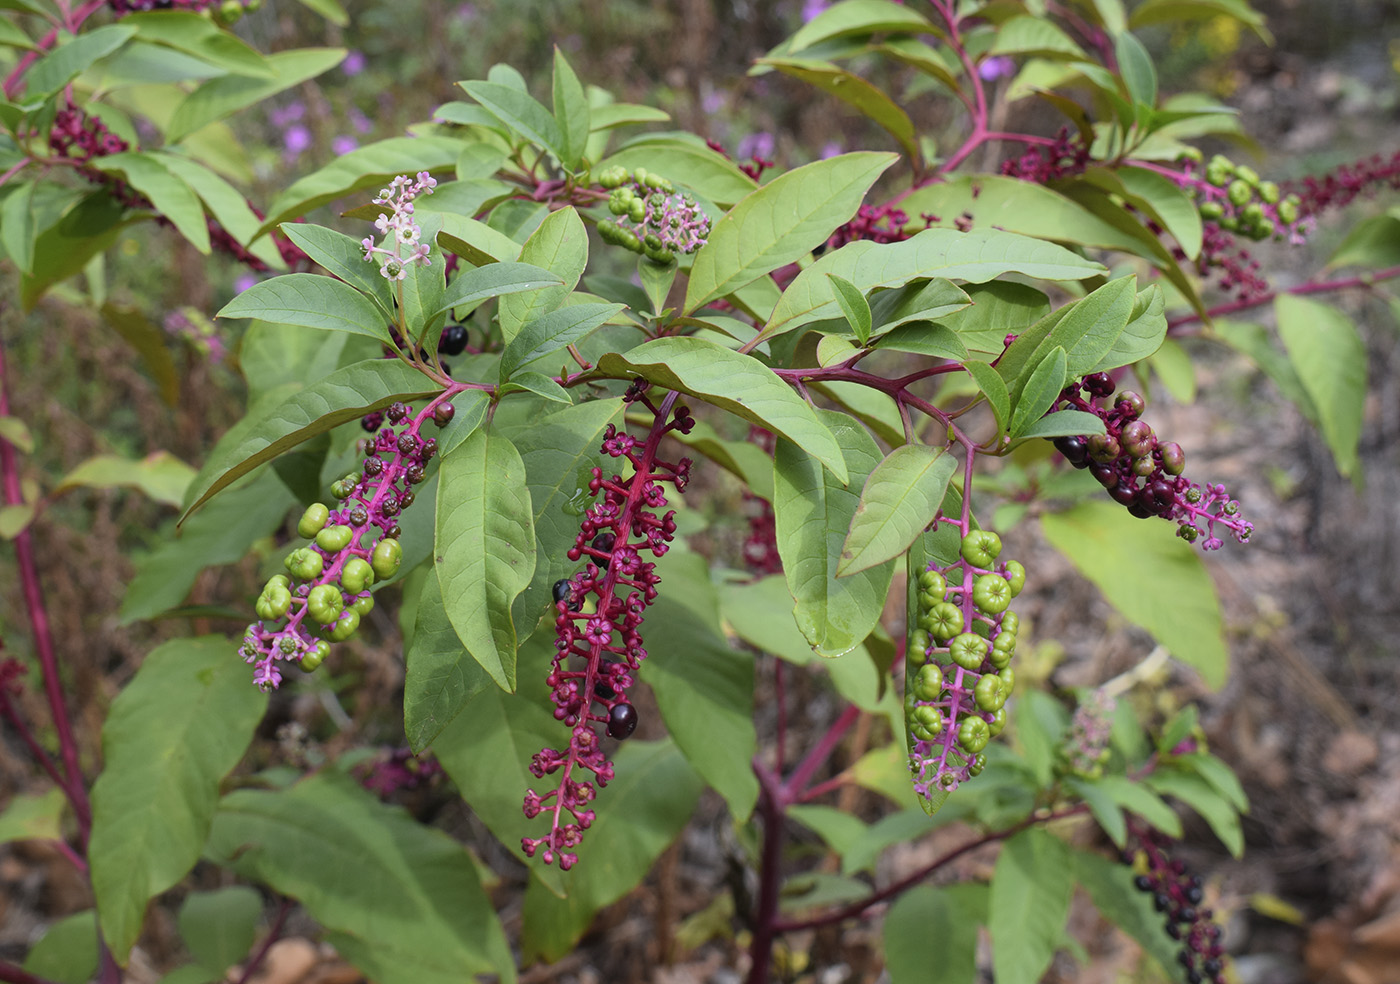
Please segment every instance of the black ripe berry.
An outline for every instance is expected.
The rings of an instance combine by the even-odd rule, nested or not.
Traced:
[[[1135,888],[1140,891],[1145,892],[1153,890],[1153,881],[1146,875],[1138,875],[1134,880]]]
[[[596,697],[605,700],[611,700],[616,696],[616,692],[610,684],[602,680],[600,680],[595,683],[593,692]],[[626,707],[631,705],[622,705]]]
[[[1067,460],[1075,467],[1083,467],[1086,463],[1088,458],[1087,443],[1083,436],[1066,436],[1055,439],[1054,445]]]
[[[453,418],[455,414],[455,408],[453,404],[449,402],[443,402],[434,407],[433,416],[434,423],[440,428],[446,426]]]
[[[602,552],[609,552],[613,550],[616,542],[615,534],[608,532],[598,533],[593,540],[591,544],[593,548]]]
[[[558,603],[563,601],[571,594],[569,578],[557,580],[553,585],[552,590],[554,601]]]
[[[638,716],[634,707],[627,703],[619,703],[613,707],[609,713],[607,732],[610,737],[621,740],[627,738],[634,732],[638,722]]]
[[[438,352],[443,355],[454,356],[461,354],[465,349],[468,339],[468,332],[464,326],[452,324],[445,327],[440,337],[438,345]]]

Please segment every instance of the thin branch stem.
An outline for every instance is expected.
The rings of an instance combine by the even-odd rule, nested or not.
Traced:
[[[238,979],[236,984],[246,984],[258,970],[267,954],[280,937],[283,926],[292,908],[292,901],[284,897],[281,902],[277,913],[267,935],[256,951],[250,957]]]
[[[820,767],[825,764],[832,752],[860,716],[861,710],[854,705],[848,705],[798,765],[791,775],[781,786],[781,802],[784,807],[797,799]]]
[[[6,982],[6,984],[57,984],[52,980],[28,973],[18,966],[0,959],[0,982]]]
[[[1400,277],[1400,266],[1393,266],[1369,273],[1337,279],[1312,281],[1292,287],[1222,304],[1209,309],[1206,313],[1212,319],[1261,306],[1271,302],[1281,295],[1303,296],[1341,290],[1371,287],[1378,283]],[[1201,322],[1204,318],[1198,313],[1189,313],[1168,320],[1168,329],[1172,330],[1183,326]]]

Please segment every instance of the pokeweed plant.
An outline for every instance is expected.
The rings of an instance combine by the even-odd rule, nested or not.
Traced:
[[[1245,2],[1007,3],[847,0],[830,5],[754,66],[792,76],[866,117],[892,150],[856,150],[783,171],[767,160],[737,162],[699,136],[659,129],[666,115],[586,85],[556,50],[550,100],[537,101],[519,71],[498,64],[412,133],[350,151],[256,210],[230,181],[223,118],[329,69],[343,50],[257,52],[228,31],[243,4],[7,3],[0,151],[0,236],[22,307],[81,272],[66,297],[130,319],[105,299],[103,254],[123,227],[150,219],[271,277],[238,294],[217,316],[250,320],[239,347],[250,403],[196,472],[168,459],[96,460],[56,486],[131,484],[182,506],[182,534],[140,558],[121,615],[131,621],[177,610],[202,567],[237,559],[270,535],[281,545],[243,635],[171,639],[155,649],[112,705],[92,786],[66,706],[29,530],[45,502],[21,486],[19,457],[33,441],[0,388],[4,531],[14,546],[56,753],[17,702],[32,668],[11,658],[0,669],[0,714],[57,791],[14,800],[0,817],[3,836],[51,839],[92,887],[95,908],[70,926],[90,947],[37,947],[24,968],[0,962],[0,981],[119,980],[152,899],[180,884],[201,859],[276,894],[271,930],[253,947],[261,903],[240,889],[188,895],[180,919],[193,962],[166,979],[210,981],[241,960],[246,981],[298,906],[374,981],[514,980],[517,965],[566,955],[600,909],[635,888],[712,788],[741,828],[756,889],[728,909],[748,929],[747,980],[768,981],[785,934],[883,913],[885,960],[894,981],[974,980],[978,924],[989,928],[998,982],[1035,982],[1061,947],[1074,886],[1185,981],[1223,981],[1225,955],[1205,885],[1171,855],[1185,803],[1239,854],[1244,793],[1228,766],[1209,753],[1190,707],[1150,737],[1120,696],[1147,672],[1110,680],[1069,708],[1040,688],[1016,685],[1017,644],[1032,633],[1012,606],[1036,575],[1004,549],[1032,504],[1043,534],[1159,644],[1218,687],[1228,669],[1218,604],[1199,555],[1253,530],[1225,487],[1188,477],[1184,448],[1157,438],[1141,394],[1154,370],[1177,395],[1194,389],[1185,336],[1225,344],[1251,358],[1322,432],[1342,473],[1355,476],[1367,361],[1356,326],[1316,295],[1393,279],[1394,216],[1360,221],[1326,265],[1366,270],[1275,289],[1240,241],[1303,242],[1324,212],[1398,178],[1397,158],[1376,158],[1324,178],[1277,183],[1188,141],[1240,132],[1232,111],[1193,94],[1163,98],[1139,30],[1208,12],[1267,33]],[[390,586],[403,614],[405,741],[387,760],[236,772],[275,690],[317,688]],[[508,941],[469,847],[380,800],[442,773],[527,871],[520,938]],[[728,517],[684,505],[735,480],[753,509],[741,554],[701,556],[686,538]],[[792,674],[822,668],[845,703],[812,746],[794,758]],[[965,843],[894,882],[873,882],[881,851],[955,819],[969,825]],[[1067,121],[1056,135],[997,130],[998,107],[1036,99]],[[923,884],[965,853],[1001,844],[990,883]],[[791,821],[810,829],[839,860],[839,873],[813,871],[786,851]],[[928,98],[963,107],[957,133],[920,133],[905,107]],[[873,824],[828,804],[844,786],[866,786],[894,804]],[[1117,855],[1073,847],[1056,833],[1075,817],[1095,821]],[[863,718],[875,748],[837,772],[834,753]],[[349,202],[354,235],[302,220],[330,202]],[[1227,318],[1272,304],[1278,333]],[[903,617],[887,615],[890,591],[904,590]],[[344,22],[335,0],[315,0],[316,11]],[[754,706],[761,673],[772,704]]]

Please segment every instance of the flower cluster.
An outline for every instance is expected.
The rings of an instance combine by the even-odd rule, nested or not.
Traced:
[[[1104,765],[1109,756],[1109,743],[1116,700],[1106,689],[1099,688],[1091,691],[1082,698],[1072,718],[1060,751],[1063,769],[1066,773],[1093,780],[1102,777]]]
[[[1063,390],[1050,412],[1071,408],[1096,415],[1105,423],[1105,434],[1055,438],[1055,446],[1075,468],[1086,468],[1113,498],[1137,518],[1162,517],[1178,522],[1178,535],[1192,543],[1205,534],[1201,546],[1208,551],[1223,547],[1223,540],[1215,534],[1217,525],[1229,531],[1239,543],[1247,542],[1254,526],[1239,517],[1239,503],[1230,497],[1223,485],[1198,485],[1182,477],[1186,458],[1178,443],[1161,443],[1148,424],[1140,419],[1145,404],[1141,396],[1128,390],[1109,401],[1116,387],[1108,373],[1093,373]]]
[[[398,176],[372,200],[374,204],[389,207],[390,213],[379,215],[374,225],[383,238],[378,246],[372,237],[366,237],[361,244],[368,262],[380,257],[380,272],[388,280],[402,280],[407,276],[408,266],[420,262],[425,266],[430,264],[430,245],[421,241],[421,228],[413,219],[415,197],[431,194],[438,182],[426,171],[417,173],[415,180],[403,175]]]
[[[924,222],[923,228],[909,229],[910,219],[906,212],[893,205],[862,205],[854,218],[837,229],[829,238],[822,248],[828,250],[836,249],[851,241],[866,240],[881,244],[903,241],[937,221],[936,216],[922,215]]]
[[[1072,135],[1068,128],[1062,128],[1050,144],[1029,146],[1020,157],[1004,161],[1001,166],[1001,174],[1034,183],[1045,184],[1067,177],[1080,174],[1087,168],[1090,162],[1090,149],[1076,134]]]
[[[1312,216],[1328,209],[1345,207],[1363,193],[1368,193],[1379,187],[1387,187],[1393,190],[1400,190],[1400,150],[1387,157],[1376,155],[1338,168],[1334,171],[1321,177],[1308,176],[1300,181],[1285,183],[1284,190],[1298,197],[1299,203],[1298,210],[1301,216]]]
[[[1166,916],[1165,931],[1169,937],[1182,943],[1177,959],[1184,970],[1187,984],[1225,984],[1224,964],[1225,952],[1221,942],[1222,928],[1213,921],[1213,910],[1200,907],[1204,897],[1201,879],[1189,873],[1183,861],[1167,857],[1165,837],[1135,820],[1129,819],[1129,832],[1141,851],[1126,850],[1121,857],[1123,863],[1144,869],[1133,881],[1138,890],[1152,895],[1154,908]]]
[[[628,391],[628,403],[644,405],[653,415],[653,424],[644,444],[609,425],[601,449],[610,457],[627,459],[633,474],[605,478],[602,469],[594,467],[588,491],[601,499],[586,509],[575,544],[567,553],[570,561],[585,561],[582,571],[555,584],[557,650],[549,677],[555,718],[572,729],[567,749],[545,748],[532,758],[531,773],[541,779],[562,770],[557,788],[541,794],[530,788],[523,801],[527,819],[548,812],[551,827],[545,837],[521,839],[525,853],[532,857],[542,849],[543,860],[567,870],[579,860],[573,851],[595,817],[588,804],[613,777],[613,764],[603,755],[600,724],[612,739],[627,739],[638,725],[637,711],[625,696],[646,653],[639,630],[645,610],[657,598],[656,564],[642,560],[644,553],[662,557],[675,533],[674,511],[656,515],[668,503],[663,485],[670,482],[679,493],[687,485],[691,463],[686,457],[672,464],[656,457],[660,441],[669,431],[689,432],[694,422],[685,406],[673,408],[677,394],[669,394],[658,409],[636,385]]]
[[[332,484],[332,493],[341,503],[334,510],[319,502],[309,506],[298,525],[298,533],[314,542],[293,551],[286,559],[287,575],[275,575],[266,585],[256,605],[259,620],[248,626],[240,653],[255,667],[254,683],[265,691],[281,685],[280,661],[295,661],[306,671],[315,670],[330,652],[329,643],[351,638],[374,604],[369,586],[394,574],[402,561],[398,515],[414,503],[414,487],[425,480],[427,464],[437,452],[436,439],[421,437],[420,430],[430,418],[440,428],[453,418],[453,405],[439,398],[414,415],[410,406],[394,402],[384,412],[388,424],[361,444],[366,455],[361,469]]]
[[[917,625],[909,637],[905,705],[910,768],[916,791],[924,798],[951,791],[983,770],[987,761],[983,749],[1006,726],[1005,704],[1016,684],[1010,663],[1015,653],[1020,617],[1009,609],[1010,600],[1024,587],[1025,569],[1017,561],[998,562],[1002,544],[995,532],[973,530],[963,537],[959,561],[947,566],[935,564],[921,574],[917,584]]]
[[[599,223],[598,230],[604,241],[627,248],[663,265],[673,262],[676,253],[689,254],[698,250],[708,239],[711,223],[708,215],[690,194],[677,194],[671,182],[641,167],[632,172],[620,166],[607,169],[598,175],[599,184],[610,191],[608,208],[617,219]]]
[[[99,117],[87,114],[70,102],[55,114],[48,141],[50,149],[58,156],[84,165],[93,158],[125,152],[129,147],[128,143],[110,131]]]
[[[416,756],[409,747],[398,747],[378,756],[356,770],[362,786],[384,800],[401,791],[411,791],[430,785],[445,774],[442,766],[431,752]]]

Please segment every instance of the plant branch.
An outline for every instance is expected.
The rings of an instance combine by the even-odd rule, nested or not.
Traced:
[[[764,767],[755,756],[752,766],[760,784],[758,808],[763,826],[757,910],[754,915],[750,951],[750,969],[746,984],[766,984],[774,939],[779,931],[778,904],[780,889],[780,868],[784,811],[783,801],[785,791],[777,775]]]
[[[1361,288],[1369,288],[1378,283],[1400,277],[1400,266],[1394,266],[1369,273],[1337,279],[1310,281],[1296,286],[1222,304],[1207,310],[1206,315],[1211,319],[1264,305],[1283,295],[1303,296],[1334,291]],[[1201,322],[1204,318],[1198,313],[1189,313],[1168,320],[1168,331],[1190,324]]]
[[[255,975],[272,946],[278,941],[284,924],[292,908],[292,903],[290,899],[284,897],[267,935],[248,961],[235,984],[245,984]]]
[[[28,973],[18,966],[0,959],[0,982],[6,982],[6,984],[57,984],[54,981]]]

